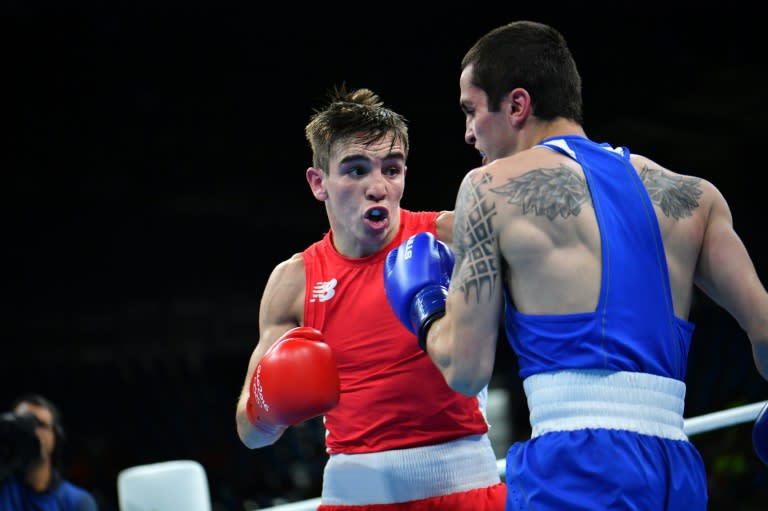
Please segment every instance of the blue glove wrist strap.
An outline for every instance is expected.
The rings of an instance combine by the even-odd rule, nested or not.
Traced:
[[[428,330],[433,322],[441,317],[445,315],[445,305],[447,297],[447,289],[440,285],[432,285],[424,288],[415,294],[411,304],[411,323],[417,333],[419,347],[426,352],[427,350],[426,343]]]

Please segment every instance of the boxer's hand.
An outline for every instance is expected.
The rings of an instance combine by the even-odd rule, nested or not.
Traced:
[[[323,414],[334,407],[339,401],[340,383],[334,356],[329,346],[324,343],[321,331],[307,327],[298,327],[288,331],[275,342],[258,363],[250,382],[250,392],[246,408],[249,420],[256,427],[267,432],[273,432]]]
[[[454,263],[454,257],[448,246],[435,238],[431,233],[424,232],[412,236],[402,244],[390,252],[385,260],[384,277],[386,295],[390,305],[402,324],[418,337],[418,343],[422,350],[426,351],[426,334],[433,321],[444,315],[446,298]]]
[[[753,446],[756,453],[763,463],[768,464],[768,402],[758,415],[753,426]]]

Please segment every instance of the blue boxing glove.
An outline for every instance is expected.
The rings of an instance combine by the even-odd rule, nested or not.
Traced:
[[[422,232],[412,236],[388,254],[384,267],[384,279],[386,295],[390,305],[402,324],[418,338],[418,346],[426,352],[426,336],[429,328],[433,322],[445,314],[445,305],[450,279],[454,264],[454,257],[449,247],[430,233]]]
[[[758,415],[753,426],[753,446],[756,453],[763,463],[768,464],[768,402]]]

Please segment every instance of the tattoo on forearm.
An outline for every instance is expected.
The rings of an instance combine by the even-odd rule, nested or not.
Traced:
[[[667,217],[678,219],[691,216],[693,210],[699,206],[698,199],[703,193],[700,187],[700,179],[686,176],[673,175],[664,172],[660,169],[645,166],[640,172],[640,176],[648,192],[653,203],[658,206]]]
[[[582,205],[591,201],[585,179],[574,170],[564,165],[554,168],[541,168],[530,171],[516,178],[509,179],[507,183],[499,187],[491,188],[492,192],[505,196],[508,203],[522,207],[523,214],[544,215],[551,221],[558,217],[566,218],[570,216],[576,216],[580,213]]]
[[[493,218],[497,213],[494,202],[486,200],[486,195],[481,186],[491,183],[491,177],[486,172],[472,181],[468,178],[461,187],[457,199],[455,213],[454,236],[455,271],[452,277],[452,286],[461,290],[464,295],[465,303],[469,303],[472,298],[478,304],[482,295],[492,296],[495,291],[499,274],[493,250],[495,239],[493,228]]]

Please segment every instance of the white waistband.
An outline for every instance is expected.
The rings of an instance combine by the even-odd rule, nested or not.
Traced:
[[[590,370],[569,370],[529,376],[523,383],[528,403],[533,438],[551,432],[595,428],[624,430],[676,440],[688,440],[683,430],[684,422],[683,416],[686,387],[682,381],[645,373]]]
[[[425,498],[487,487],[500,482],[495,456],[488,435],[476,435],[437,445],[360,454],[332,454],[325,467],[321,500],[322,504],[351,505],[384,504],[418,500]]]

